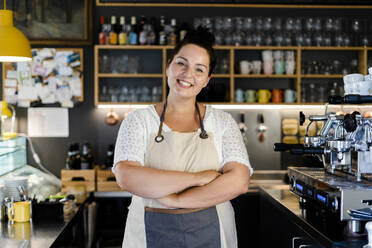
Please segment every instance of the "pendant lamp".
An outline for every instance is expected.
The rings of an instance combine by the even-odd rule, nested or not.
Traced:
[[[0,11],[0,62],[16,62],[31,61],[32,59],[30,43],[24,34],[13,26],[13,12],[10,10],[6,10],[6,0],[4,0],[4,9]]]

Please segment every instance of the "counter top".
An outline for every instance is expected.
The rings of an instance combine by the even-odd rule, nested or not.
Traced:
[[[323,233],[321,232],[304,218],[304,211],[300,208],[299,201],[298,197],[293,194],[289,189],[288,185],[285,186],[281,185],[260,185],[259,188],[261,196],[269,200],[278,208],[282,211],[285,216],[289,218],[298,225],[321,244],[326,247],[330,247],[334,248],[338,247],[359,248],[368,243],[366,238],[357,239],[345,241],[336,241],[332,240]]]
[[[69,242],[77,236],[82,234],[74,235],[70,235],[74,225],[82,220],[84,207],[78,207],[78,211],[74,213],[65,221],[61,215],[55,214],[52,218],[49,212],[48,218],[37,219],[26,222],[12,222],[7,220],[0,222],[0,247],[7,247],[13,248],[20,247],[24,248],[29,247],[33,248],[54,247],[61,247],[61,244],[69,244]]]
[[[50,220],[52,221],[37,223],[29,222],[21,223],[1,222],[0,225],[0,247],[35,247],[39,248],[44,247],[50,247],[64,229],[67,223],[60,221]]]

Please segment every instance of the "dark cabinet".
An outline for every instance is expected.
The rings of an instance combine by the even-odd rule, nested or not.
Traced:
[[[302,248],[306,247],[319,248],[328,247],[328,246],[321,244],[297,223],[288,216],[292,214],[288,209],[286,209],[276,206],[279,203],[273,204],[274,199],[269,199],[263,195],[260,199],[259,207],[260,205],[260,214],[259,237],[260,247],[264,248],[273,247],[281,247],[285,248],[289,247],[294,248]]]

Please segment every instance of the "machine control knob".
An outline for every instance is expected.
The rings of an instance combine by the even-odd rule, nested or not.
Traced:
[[[331,201],[331,206],[332,210],[337,211],[339,207],[339,203],[337,197],[334,197]]]
[[[347,132],[352,132],[356,130],[357,126],[357,122],[355,114],[354,113],[352,114],[346,114],[344,117],[344,127]]]
[[[367,230],[368,234],[368,244],[364,245],[363,248],[372,248],[372,221],[370,221],[366,223],[365,228]]]

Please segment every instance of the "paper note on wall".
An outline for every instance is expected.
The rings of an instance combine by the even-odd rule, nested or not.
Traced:
[[[28,135],[31,137],[69,137],[69,126],[68,113],[68,109],[64,108],[28,108]]]

